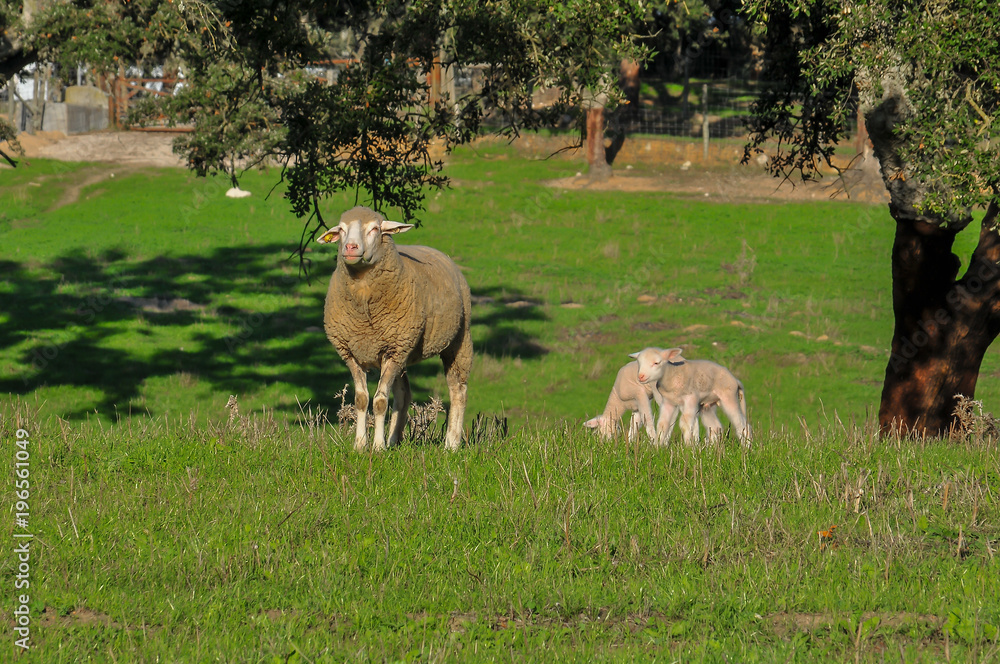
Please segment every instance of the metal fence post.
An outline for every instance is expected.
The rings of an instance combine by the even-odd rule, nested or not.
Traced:
[[[703,146],[703,160],[707,163],[709,154],[709,130],[708,107],[708,95],[709,87],[707,83],[702,85],[702,113],[703,117],[702,124]]]

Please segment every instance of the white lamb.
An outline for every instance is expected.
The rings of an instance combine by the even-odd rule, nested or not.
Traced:
[[[379,369],[380,377],[372,404],[375,421],[373,448],[380,451],[399,440],[405,427],[411,395],[406,366],[439,354],[445,369],[450,398],[445,447],[456,451],[461,444],[468,381],[473,355],[470,333],[471,297],[467,282],[454,262],[440,251],[425,246],[396,246],[391,235],[411,230],[414,225],[386,220],[382,215],[366,207],[356,207],[342,214],[339,224],[316,239],[322,243],[339,242],[337,265],[329,285],[324,312],[325,333],[349,368],[354,381],[357,421],[355,448],[362,452],[368,445],[366,423],[368,401],[367,370]],[[390,388],[393,396],[393,409],[386,441],[385,422]]]
[[[640,383],[638,376],[638,362],[630,362],[619,370],[604,410],[602,414],[584,422],[585,427],[595,429],[603,438],[612,438],[617,434],[621,423],[621,419],[625,412],[630,412],[630,422],[627,436],[629,441],[634,438],[639,427],[644,427],[651,440],[655,440],[654,422],[650,402],[653,395],[653,386]]]
[[[656,385],[654,396],[660,408],[656,429],[657,440],[661,445],[667,442],[679,415],[681,423],[681,431],[684,442],[690,444],[699,440],[698,418],[700,414],[709,441],[722,436],[722,425],[716,414],[716,407],[720,406],[729,419],[739,439],[744,445],[748,445],[751,437],[743,385],[729,370],[713,362],[702,360],[687,360],[681,356],[681,348],[664,349],[651,347],[630,355],[638,363],[638,380],[645,385]]]

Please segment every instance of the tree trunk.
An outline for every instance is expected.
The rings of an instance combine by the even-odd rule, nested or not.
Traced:
[[[964,276],[956,280],[960,262],[951,249],[957,231],[937,223],[897,216],[897,228],[892,254],[893,304],[895,323],[890,359],[886,370],[879,416],[880,427],[887,433],[939,435],[947,434],[955,422],[954,414],[957,394],[973,399],[983,356],[1000,331],[1000,236],[994,226],[997,221],[998,205],[993,201],[981,225],[979,242]]]
[[[952,250],[955,237],[973,221],[969,209],[932,213],[925,208],[929,186],[913,176],[902,156],[904,144],[896,129],[912,112],[898,73],[894,70],[881,81],[882,99],[865,99],[865,122],[890,200],[889,211],[897,225],[892,254],[892,290],[895,325],[879,411],[879,422],[883,432],[918,435],[945,435],[953,428],[957,395],[973,399],[983,356],[1000,331],[1000,239],[996,226],[998,213],[997,198],[991,202],[980,228],[979,241],[963,277],[957,278],[961,262]]]
[[[592,180],[605,180],[611,176],[611,168],[608,163],[604,139],[605,118],[603,105],[594,103],[586,111],[586,150],[589,170],[588,177]]]
[[[640,66],[638,61],[625,59],[621,61],[619,70],[620,84],[622,88],[626,104],[624,109],[624,115],[627,120],[634,120],[638,115],[639,109],[640,87]]]

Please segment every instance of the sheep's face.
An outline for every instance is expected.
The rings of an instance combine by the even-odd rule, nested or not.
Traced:
[[[650,347],[629,355],[638,362],[638,380],[644,384],[655,384],[664,374],[669,365],[684,362],[680,348],[663,349]]]
[[[368,266],[376,262],[380,254],[379,249],[390,235],[410,230],[414,225],[386,220],[379,214],[365,207],[357,207],[344,213],[338,225],[320,236],[317,241],[321,243],[339,242],[339,252],[348,266]]]

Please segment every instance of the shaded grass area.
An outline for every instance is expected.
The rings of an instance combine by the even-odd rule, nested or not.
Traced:
[[[1000,620],[997,511],[1000,476],[996,443],[880,440],[870,431],[848,428],[760,436],[750,451],[733,444],[696,449],[600,442],[574,429],[523,429],[508,437],[490,436],[457,455],[431,445],[406,444],[387,454],[371,456],[353,453],[350,430],[329,426],[308,407],[291,421],[270,411],[207,421],[136,418],[90,431],[41,418],[38,409],[21,403],[1,409],[0,436],[11,441],[18,426],[30,432],[33,551],[32,565],[33,655],[42,662],[78,661],[87,656],[143,660],[362,661],[541,659],[618,661],[659,658],[707,661],[996,661]],[[0,563],[0,578],[12,588],[16,564],[6,555]]]
[[[730,367],[745,384],[754,427],[798,429],[801,422],[865,422],[876,410],[891,332],[889,285],[890,221],[883,207],[840,202],[747,204],[734,192],[704,200],[661,193],[558,190],[544,183],[576,171],[569,161],[522,160],[512,149],[488,146],[456,153],[448,163],[454,187],[430,196],[423,226],[397,239],[442,248],[462,266],[474,294],[473,339],[477,350],[469,394],[469,414],[505,412],[517,424],[543,420],[573,426],[602,409],[615,374],[630,353],[648,345],[681,346],[687,357],[713,360]],[[312,280],[301,279],[291,255],[302,227],[273,187],[277,173],[248,174],[242,185],[255,196],[235,201],[222,197],[227,182],[197,179],[180,170],[119,169],[33,160],[30,168],[6,171],[0,187],[0,264],[10,277],[0,284],[5,303],[0,317],[0,400],[22,396],[46,405],[45,413],[73,421],[97,418],[106,423],[128,413],[205,420],[222,412],[230,393],[250,408],[294,414],[302,403],[330,409],[349,375],[321,331],[326,282],[335,260],[327,248],[310,251]],[[432,360],[409,369],[417,400],[448,394],[439,361]],[[989,409],[998,395],[996,353],[988,354],[978,395]],[[328,220],[355,203],[346,197],[328,202]],[[959,256],[974,238],[959,238]]]

